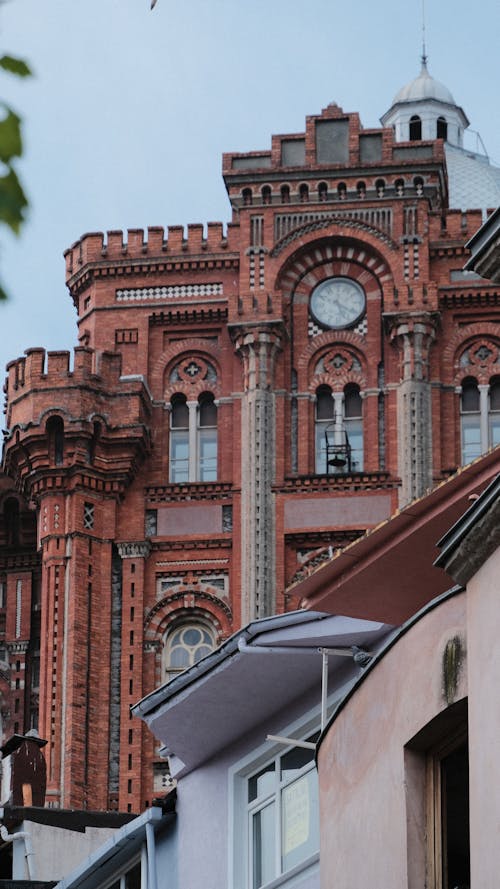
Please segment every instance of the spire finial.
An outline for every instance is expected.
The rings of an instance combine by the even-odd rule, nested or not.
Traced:
[[[423,70],[427,70],[427,63],[426,42],[425,19],[425,0],[422,0],[422,50],[421,61]]]

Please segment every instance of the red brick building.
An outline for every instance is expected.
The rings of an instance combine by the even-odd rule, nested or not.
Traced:
[[[129,706],[252,618],[298,607],[286,588],[303,573],[500,439],[499,287],[464,271],[465,243],[481,224],[481,211],[463,209],[461,168],[475,160],[460,147],[467,119],[448,91],[429,76],[425,64],[419,77],[397,95],[381,129],[363,130],[358,116],[333,105],[306,119],[304,132],[273,137],[269,151],[224,155],[223,173],[232,210],[231,224],[197,225],[85,235],[66,252],[67,285],[78,312],[78,345],[73,354],[32,349],[8,366],[4,488],[0,490],[3,659],[0,672],[4,724],[21,731],[35,724],[47,741],[48,797],[52,805],[139,811],[161,787],[165,766],[143,726],[130,719]],[[476,158],[475,170],[494,176],[486,159]]]

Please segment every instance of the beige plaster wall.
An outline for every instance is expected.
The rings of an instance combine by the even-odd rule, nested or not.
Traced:
[[[424,800],[425,756],[405,750],[405,745],[431,720],[448,706],[443,682],[443,655],[447,642],[457,636],[465,640],[466,596],[462,593],[448,600],[425,616],[404,635],[366,677],[332,725],[319,751],[319,767],[321,826],[321,889],[351,889],[363,886],[390,889],[421,889],[425,884],[425,809]],[[453,700],[457,701],[467,695],[467,679],[465,662],[461,669]]]
[[[498,889],[500,878],[500,761],[499,757],[500,729],[500,549],[484,564],[467,586],[469,713],[470,826],[471,848],[471,886],[480,889]]]

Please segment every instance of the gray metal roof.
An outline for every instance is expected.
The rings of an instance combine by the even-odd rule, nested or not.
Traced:
[[[457,105],[451,93],[445,85],[438,81],[429,74],[425,60],[423,61],[419,75],[398,91],[393,100],[393,105],[400,103],[411,103],[424,100],[433,99],[437,101],[452,105]]]
[[[456,146],[446,143],[445,148],[449,186],[449,202],[450,208],[463,210],[472,209],[491,209],[500,205],[500,167],[491,164],[487,156],[478,154]]]

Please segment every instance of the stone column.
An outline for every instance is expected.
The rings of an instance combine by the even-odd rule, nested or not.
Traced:
[[[400,356],[401,378],[397,388],[398,444],[398,470],[402,484],[400,498],[401,506],[422,495],[433,485],[432,434],[432,413],[431,384],[429,378],[429,351],[436,334],[437,317],[428,313],[403,314],[389,317],[390,339],[397,346]]]
[[[241,536],[241,607],[242,623],[273,614],[275,609],[275,506],[272,490],[276,470],[275,397],[274,379],[276,357],[281,348],[281,326],[271,322],[242,326],[233,326],[232,333],[235,347],[243,362],[243,387],[241,411],[241,505],[242,513]]]

